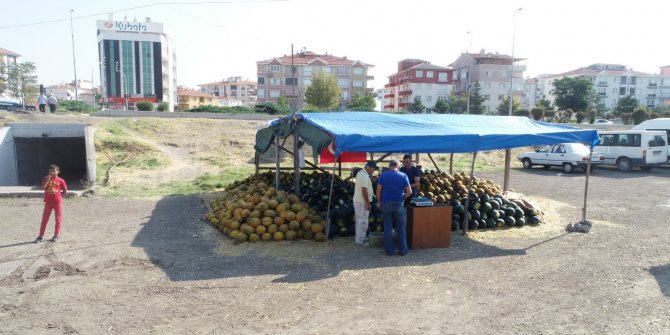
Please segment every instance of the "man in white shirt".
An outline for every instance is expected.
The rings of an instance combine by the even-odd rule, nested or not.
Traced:
[[[42,92],[38,98],[38,103],[40,112],[45,113],[46,106],[47,102],[47,97],[43,94]]]
[[[353,205],[355,213],[356,224],[355,245],[365,245],[366,234],[368,229],[370,209],[374,193],[370,176],[374,171],[379,169],[375,161],[371,160],[356,174],[355,185],[355,189],[353,199]]]

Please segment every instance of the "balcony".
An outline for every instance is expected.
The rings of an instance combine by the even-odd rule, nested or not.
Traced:
[[[410,95],[412,94],[412,90],[404,90],[399,92],[399,96],[403,96]]]
[[[656,98],[656,94],[648,94],[646,98],[649,99],[654,99]]]
[[[657,87],[657,83],[650,83],[646,86],[649,88],[655,88]]]
[[[385,110],[386,109],[392,109],[396,106],[393,104],[387,104],[383,106]]]
[[[527,70],[527,66],[524,64],[513,65],[513,71],[525,71]]]
[[[605,81],[599,81],[597,84],[598,87],[604,87],[608,86],[607,82]]]
[[[386,94],[382,97],[387,98],[391,98],[395,97],[395,94],[393,93],[388,93],[390,94]]]

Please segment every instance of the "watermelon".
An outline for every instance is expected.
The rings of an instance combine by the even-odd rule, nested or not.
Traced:
[[[516,219],[514,217],[510,216],[509,216],[505,218],[505,223],[508,227],[512,227],[516,225]]]

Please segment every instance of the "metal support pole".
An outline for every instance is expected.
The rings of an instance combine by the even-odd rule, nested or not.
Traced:
[[[280,190],[280,149],[279,138],[275,136],[276,165],[275,182],[275,186],[276,190]]]

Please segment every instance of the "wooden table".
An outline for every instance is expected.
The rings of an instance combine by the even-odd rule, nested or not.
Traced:
[[[434,206],[426,207],[419,207],[409,206],[407,209],[407,235],[408,245],[411,249],[434,248],[450,248],[452,222],[452,207],[444,204],[435,204]]]

